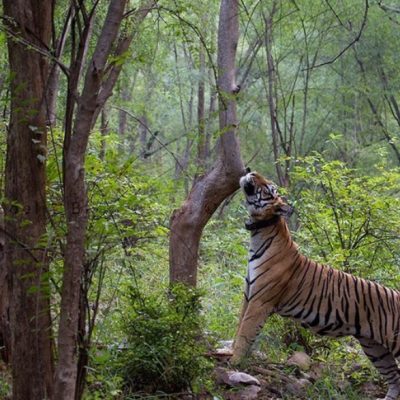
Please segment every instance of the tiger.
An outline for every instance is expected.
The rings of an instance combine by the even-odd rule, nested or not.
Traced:
[[[359,341],[364,352],[389,385],[384,400],[397,400],[400,393],[400,371],[395,360],[400,356],[400,292],[316,262],[301,254],[297,244],[293,241],[286,221],[293,211],[285,197],[280,196],[275,185],[256,172],[249,172],[240,179],[240,186],[245,196],[249,219],[245,226],[251,233],[247,275],[245,281],[244,298],[230,361],[233,366],[238,366],[249,353],[256,336],[265,323],[268,316],[274,313],[284,317],[290,317],[320,335],[339,337],[351,335]]]

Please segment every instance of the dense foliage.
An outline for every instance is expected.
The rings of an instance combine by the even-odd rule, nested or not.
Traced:
[[[194,289],[188,289],[180,284],[171,288],[166,295],[155,294],[145,297],[136,289],[132,289],[129,294],[129,303],[130,307],[125,313],[125,321],[123,331],[126,336],[126,346],[119,358],[120,373],[123,377],[125,392],[132,393],[143,391],[148,393],[156,392],[179,393],[191,389],[195,391],[199,389],[199,384],[211,370],[212,363],[206,358],[207,351],[211,348],[207,345],[203,330],[204,324],[200,315],[201,307],[199,292]]]
[[[399,228],[400,204],[398,199],[400,178],[398,169],[388,169],[378,165],[372,166],[368,175],[350,168],[341,161],[326,162],[316,154],[303,160],[295,167],[292,177],[301,192],[295,202],[299,215],[298,240],[304,244],[304,251],[320,261],[360,276],[370,278],[395,288],[399,286],[398,268]]]

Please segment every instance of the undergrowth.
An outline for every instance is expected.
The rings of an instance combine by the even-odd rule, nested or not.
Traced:
[[[126,337],[126,347],[119,355],[117,359],[117,370],[123,381],[123,390],[126,395],[139,392],[143,392],[149,394],[159,392],[166,393],[197,392],[205,385],[213,365],[205,355],[210,347],[209,339],[204,336],[203,329],[204,323],[201,314],[201,294],[198,290],[180,285],[175,285],[162,295],[158,294],[143,296],[136,288],[131,288],[129,295],[130,314],[124,325],[124,333]]]

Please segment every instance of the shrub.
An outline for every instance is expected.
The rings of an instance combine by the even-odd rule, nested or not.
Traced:
[[[207,350],[207,343],[202,332],[203,320],[201,313],[200,294],[198,290],[180,285],[176,285],[169,290],[167,294],[161,296],[153,295],[144,299],[136,289],[130,289],[129,300],[131,308],[129,318],[124,325],[127,342],[127,346],[120,356],[118,364],[124,383],[124,389],[127,394],[140,391],[151,393],[158,391],[169,393],[176,393],[190,389],[196,391],[204,380],[213,364],[205,357]]]
[[[325,161],[320,155],[316,154],[303,159],[298,164],[291,176],[295,188],[300,189],[300,196],[296,196],[295,206],[299,212],[301,229],[296,232],[296,238],[303,251],[314,259],[362,277],[375,280],[395,288],[398,287],[398,262],[400,255],[399,251],[400,199],[399,192],[400,174],[398,169],[390,170],[376,166],[371,166],[370,175],[364,175],[339,161]]]

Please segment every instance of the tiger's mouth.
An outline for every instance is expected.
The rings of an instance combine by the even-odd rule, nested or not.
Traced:
[[[246,182],[243,187],[243,189],[246,194],[246,195],[251,196],[255,194],[255,186],[250,182]]]

